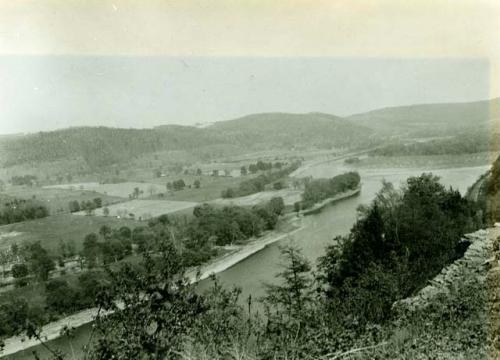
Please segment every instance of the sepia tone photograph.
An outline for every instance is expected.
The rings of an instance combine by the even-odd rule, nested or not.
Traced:
[[[500,2],[496,0],[142,0],[0,0],[0,360],[383,360],[500,360],[500,38]]]

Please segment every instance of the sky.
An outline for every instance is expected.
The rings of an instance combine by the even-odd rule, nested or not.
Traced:
[[[424,103],[473,101],[499,96],[500,92],[497,82],[500,56],[498,37],[500,3],[492,0],[421,0],[413,2],[390,0],[365,1],[248,0],[180,1],[36,0],[14,1],[0,0],[0,134],[43,131],[71,126],[94,125],[129,127],[148,127],[164,124],[195,124],[230,119],[252,113],[276,111],[285,112],[325,112],[343,116],[382,107]]]

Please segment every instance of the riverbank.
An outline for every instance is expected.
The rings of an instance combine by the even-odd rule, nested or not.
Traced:
[[[226,270],[263,249],[269,245],[292,235],[302,229],[298,219],[286,220],[294,223],[292,230],[284,233],[278,233],[274,231],[240,246],[234,248],[234,250],[198,268],[189,270],[186,274],[186,278],[189,283],[194,283]],[[98,308],[92,308],[83,310],[64,318],[42,326],[41,337],[45,342],[59,338],[63,329],[68,328],[76,328],[93,322],[98,314]],[[18,352],[41,344],[38,339],[30,339],[23,335],[19,335],[4,340],[4,346],[2,351],[0,351],[0,357],[14,354]]]
[[[299,211],[298,215],[308,215],[313,214],[320,211],[326,206],[337,201],[345,199],[356,195],[360,193],[361,189],[361,185],[358,185],[358,187],[352,190],[347,191],[328,198],[319,203],[316,204],[312,207],[311,208]]]
[[[211,275],[221,273],[251,256],[261,251],[270,245],[291,236],[305,228],[302,225],[302,219],[293,213],[283,217],[283,221],[291,225],[291,229],[287,228],[288,231],[282,232],[272,231],[259,238],[250,241],[242,245],[236,245],[233,250],[195,269],[188,270],[185,275],[188,282],[193,283],[209,278]],[[41,337],[45,342],[59,338],[61,330],[65,328],[77,328],[90,323],[94,320],[98,312],[98,308],[93,308],[80,311],[67,317],[48,324],[42,327]],[[6,339],[3,351],[0,351],[0,357],[13,354],[40,344],[37,339],[29,339],[25,336],[20,335]],[[333,197],[326,199],[320,203],[316,204],[313,208],[305,210],[306,214],[302,212],[302,215],[307,215],[319,212],[328,205],[347,198],[354,196],[360,192],[361,186],[358,188],[344,192]]]

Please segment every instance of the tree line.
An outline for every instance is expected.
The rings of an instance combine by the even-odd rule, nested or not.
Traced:
[[[356,172],[347,172],[349,173],[341,174],[329,179],[313,179],[307,182],[306,182],[304,191],[302,194],[302,200],[299,206],[303,209],[307,209],[311,207],[315,204],[345,191],[356,189],[360,183],[360,175]]]
[[[49,215],[48,209],[42,204],[38,202],[33,200],[17,199],[10,200],[4,201],[0,209],[0,225],[2,225],[20,222],[28,220],[43,218]]]
[[[453,189],[445,189],[432,174],[409,178],[399,191],[386,182],[371,204],[359,209],[359,217],[349,235],[336,239],[319,260],[317,274],[313,276],[312,267],[297,247],[291,246],[281,249],[285,268],[277,275],[280,281],[266,286],[266,295],[261,300],[267,316],[263,318],[251,311],[254,299],[248,297],[245,308],[238,301],[239,290],[225,290],[215,281],[213,288],[202,294],[196,293],[193,287],[177,281],[177,274],[182,273],[182,262],[170,240],[162,244],[163,255],[147,259],[142,268],[125,267],[113,274],[118,281],[105,291],[126,302],[125,310],[98,322],[98,340],[91,352],[91,358],[98,358],[105,353],[125,357],[143,356],[147,358],[158,355],[173,358],[217,358],[235,348],[245,356],[262,359],[294,359],[327,357],[359,346],[387,341],[392,335],[392,304],[422,287],[446,265],[461,255],[464,250],[460,243],[461,235],[478,227],[475,206]],[[161,285],[168,279],[179,287]],[[103,308],[114,308],[112,304],[101,302]],[[385,349],[381,348],[379,355],[383,359]],[[147,294],[142,298],[131,294]],[[122,287],[126,278],[128,287]]]
[[[223,190],[221,194],[222,198],[231,198],[244,196],[253,194],[259,192],[263,191],[267,185],[278,181],[283,178],[288,176],[294,171],[299,168],[301,162],[294,162],[288,166],[279,170],[272,171],[268,171],[254,178],[246,180],[241,182],[238,187],[231,187],[227,189]]]
[[[45,308],[39,309],[29,302],[12,298],[0,304],[0,320],[4,319],[4,326],[0,325],[0,336],[11,336],[22,329],[22,324],[14,324],[24,319],[40,325],[60,316],[96,305],[96,298],[100,291],[110,287],[109,283],[113,277],[109,274],[110,268],[123,266],[123,260],[134,252],[140,256],[157,259],[162,253],[165,243],[174,244],[178,258],[174,261],[179,261],[183,268],[199,265],[218,254],[217,246],[243,241],[251,237],[259,237],[263,231],[273,229],[284,209],[283,198],[273,198],[269,202],[249,209],[234,206],[219,208],[206,204],[195,207],[192,220],[164,215],[150,220],[146,226],[141,226],[131,229],[125,226],[113,229],[106,225],[101,226],[97,233],[90,233],[85,236],[82,249],[79,255],[80,266],[83,271],[76,282],[70,282],[63,276],[51,276],[57,265],[64,270],[64,259],[75,255],[75,251],[68,244],[61,242],[59,258],[54,254],[50,254],[39,242],[27,244],[20,249],[15,250],[20,260],[11,269],[18,288],[30,285],[42,284]]]
[[[94,341],[87,352],[89,359],[115,358],[215,358],[224,358],[235,352],[242,358],[281,359],[329,358],[366,345],[394,342],[394,332],[402,320],[393,313],[392,304],[420,289],[445,266],[462,255],[466,247],[459,241],[464,234],[482,225],[477,206],[462,197],[457,190],[447,189],[430,173],[411,178],[398,190],[386,182],[369,205],[360,207],[357,220],[349,234],[335,239],[318,261],[317,271],[313,274],[312,266],[297,246],[282,247],[283,270],[277,274],[277,282],[265,285],[266,295],[260,299],[246,298],[244,307],[239,300],[240,290],[225,289],[215,280],[212,287],[204,292],[196,291],[195,286],[181,280],[186,267],[181,254],[183,247],[179,245],[179,232],[172,231],[168,217],[155,219],[148,227],[151,250],[144,252],[140,263],[124,263],[106,270],[107,283],[97,291],[94,304],[102,310],[115,310],[114,316],[100,316],[93,330]],[[467,311],[448,301],[442,306],[450,306],[434,312],[436,324],[468,316]],[[375,358],[392,358],[397,347],[378,347]],[[203,206],[197,209],[197,222],[218,212]],[[199,228],[211,234],[218,234],[209,221],[206,226],[200,224]],[[256,300],[263,305],[265,316],[253,309]],[[399,345],[400,352],[420,345]],[[125,305],[118,309],[116,300]]]

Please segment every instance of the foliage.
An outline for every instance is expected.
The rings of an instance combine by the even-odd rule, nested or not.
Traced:
[[[19,222],[47,217],[49,214],[48,209],[43,205],[33,200],[15,199],[3,203],[0,209],[0,225],[15,223]]]
[[[336,239],[340,245],[331,245],[320,261],[321,280],[326,286],[326,294],[336,304],[345,308],[345,315],[355,309],[360,321],[383,321],[388,318],[391,305],[395,300],[407,296],[424,285],[428,279],[436,275],[444,266],[458,257],[458,242],[463,234],[474,229],[474,206],[457,191],[452,189],[447,190],[438,182],[438,178],[429,174],[424,174],[418,177],[410,177],[400,192],[395,191],[391,185],[386,183],[370,206],[360,210],[360,217],[347,237]]]
[[[307,182],[302,196],[302,208],[306,209],[321,201],[334,196],[345,191],[354,189],[359,186],[360,180],[360,175],[356,172],[349,172],[344,174],[338,175],[330,179],[314,179]]]
[[[300,165],[300,162],[295,162],[284,168],[279,167],[279,170],[272,170],[272,163],[265,164],[261,162],[263,165],[258,166],[259,162],[256,164],[252,164],[248,167],[251,174],[253,168],[255,173],[261,169],[269,170],[262,174],[261,174],[254,178],[243,181],[239,184],[238,188],[229,188],[221,192],[221,196],[224,198],[230,198],[244,196],[256,193],[264,190],[267,184],[273,183],[287,176],[297,169]]]
[[[49,277],[50,272],[55,269],[55,264],[53,260],[46,249],[41,246],[40,242],[35,242],[27,245],[26,249],[28,266],[32,274],[40,281],[46,281]]]

